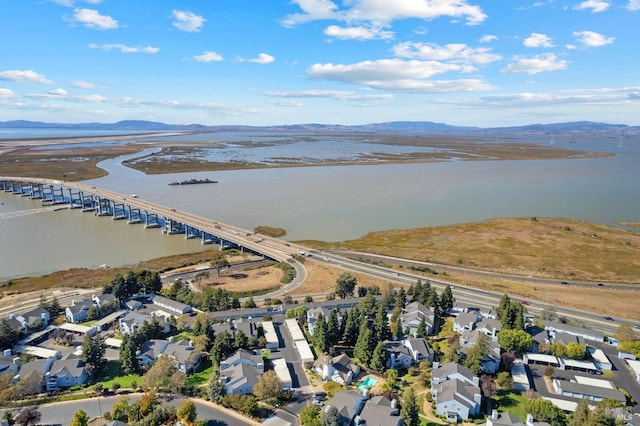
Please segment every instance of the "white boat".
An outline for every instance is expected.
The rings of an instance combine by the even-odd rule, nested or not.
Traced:
[[[136,194],[130,194],[129,197],[134,198],[138,198],[138,195]]]
[[[111,267],[107,264],[102,264],[98,266],[101,268],[104,269],[108,269]]]

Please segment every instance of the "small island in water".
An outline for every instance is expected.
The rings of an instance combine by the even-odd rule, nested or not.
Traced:
[[[214,183],[218,183],[218,181],[206,178],[204,179],[190,179],[182,181],[174,181],[169,183],[168,185],[184,185],[201,184]]]

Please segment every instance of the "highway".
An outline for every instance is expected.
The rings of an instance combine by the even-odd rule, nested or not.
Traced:
[[[347,271],[367,275],[395,283],[409,286],[419,280],[428,280],[440,291],[448,284],[454,289],[453,293],[456,300],[472,304],[484,308],[492,308],[496,307],[502,294],[497,294],[482,290],[464,286],[438,278],[396,271],[392,269],[353,259],[331,252],[314,250],[304,246],[261,235],[239,227],[222,223],[173,208],[163,206],[141,199],[78,183],[46,179],[7,177],[0,177],[0,180],[9,180],[17,182],[29,182],[66,188],[109,199],[118,203],[123,203],[196,228],[278,261],[287,262],[295,268],[297,275],[293,282],[273,293],[253,298],[257,303],[267,297],[281,296],[291,291],[303,282],[306,276],[305,266],[291,257],[303,251],[310,254],[306,261],[323,263]],[[612,335],[621,323],[634,324],[629,320],[606,321],[598,314],[555,306],[558,316],[565,316],[583,324],[592,329]],[[538,302],[528,301],[526,307],[530,315],[538,315],[546,305]],[[540,282],[534,279],[522,277],[532,283]],[[494,273],[486,272],[495,276],[501,276]]]

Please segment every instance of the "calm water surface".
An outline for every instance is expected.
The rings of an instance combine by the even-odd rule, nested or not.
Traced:
[[[111,175],[87,182],[93,185],[127,194],[134,193],[148,200],[249,229],[263,224],[287,229],[287,239],[318,239],[328,241],[339,241],[358,237],[370,231],[440,225],[476,221],[498,216],[551,216],[581,219],[609,224],[619,221],[640,221],[640,145],[639,141],[593,140],[551,142],[569,148],[597,149],[615,152],[617,156],[600,159],[539,161],[495,161],[341,167],[313,167],[177,174],[148,176],[122,166],[123,157],[101,163]],[[96,267],[101,264],[130,265],[144,260],[172,254],[200,251],[202,247],[198,240],[187,240],[178,235],[166,236],[162,232],[73,210],[54,211],[26,198],[0,192],[0,279],[29,275],[36,275],[72,267]],[[194,177],[219,180],[218,184],[177,187],[166,183]]]

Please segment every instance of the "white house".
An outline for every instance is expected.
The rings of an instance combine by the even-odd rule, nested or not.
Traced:
[[[342,384],[350,384],[354,378],[360,373],[360,367],[351,361],[347,355],[343,353],[335,357],[328,355],[322,356],[314,363],[313,370],[325,380],[333,381]]]
[[[429,308],[422,304],[416,301],[408,304],[405,308],[400,318],[403,329],[408,330],[409,334],[415,336],[420,324],[424,319],[425,324],[426,334],[428,335],[432,334],[435,318],[435,313],[433,308]]]
[[[94,307],[94,303],[92,299],[83,299],[78,301],[73,300],[69,306],[65,310],[65,315],[68,322],[75,323],[84,322],[88,320],[88,310]]]
[[[62,360],[56,360],[51,367],[49,371],[45,376],[46,386],[48,391],[52,391],[61,388],[67,388],[73,386],[78,386],[86,383],[88,376],[87,372],[85,368],[85,363],[79,358],[70,358]]]
[[[481,411],[481,392],[479,386],[472,385],[465,381],[453,378],[432,387],[432,392],[436,406],[436,414],[444,416],[447,421],[455,423],[462,421],[468,420],[469,417],[479,415]]]

